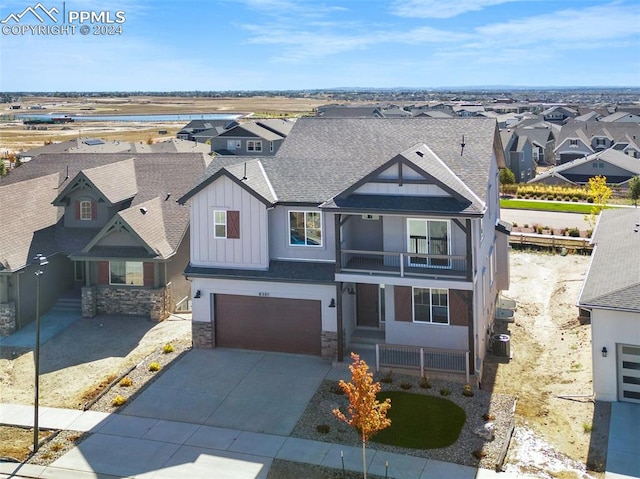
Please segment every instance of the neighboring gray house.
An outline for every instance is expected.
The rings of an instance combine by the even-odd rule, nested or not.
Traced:
[[[177,138],[186,140],[197,141],[204,143],[208,139],[213,137],[230,128],[238,124],[235,119],[203,119],[199,120],[192,120],[176,134]],[[210,136],[201,134],[204,132],[209,132]]]
[[[515,131],[507,130],[502,130],[501,133],[502,142],[504,146],[506,166],[513,172],[517,183],[525,183],[535,177],[537,164],[533,158],[533,152],[534,148],[528,137],[523,135],[518,135]]]
[[[509,286],[508,231],[499,220],[499,194],[498,169],[505,166],[503,151],[494,119],[346,119],[300,118],[275,158],[216,157],[200,183],[178,201],[191,207],[191,259],[185,273],[193,285],[193,345],[198,348],[231,347],[301,353],[343,360],[348,346],[364,334],[370,334],[380,343],[446,349],[479,380],[489,344],[498,293]]]
[[[572,119],[578,116],[579,112],[572,108],[565,106],[556,105],[548,108],[541,113],[543,120],[554,123],[561,124],[565,123],[567,120]]]
[[[516,136],[521,137],[526,137],[532,146],[532,160],[538,165],[551,165],[555,164],[555,158],[554,154],[555,140],[553,130],[549,128],[537,127],[525,127],[523,128],[515,128],[514,131]]]
[[[588,184],[589,178],[597,176],[605,176],[608,184],[623,185],[634,176],[640,175],[640,161],[614,149],[608,149],[552,168],[530,180],[530,183],[540,183],[553,185],[558,184],[563,185],[583,185]]]
[[[210,139],[211,151],[221,155],[233,155],[272,156],[277,152],[287,135],[286,128],[276,129],[273,124],[266,123],[265,125],[258,121],[242,123],[223,132],[217,136]]]
[[[596,400],[609,401],[623,401],[640,403],[640,209],[630,208],[626,209],[605,210],[601,214],[592,239],[594,250],[578,302],[582,314],[590,317],[592,335],[593,391]]]
[[[211,158],[203,153],[107,154],[42,154],[0,179],[0,202],[6,208],[0,232],[0,332],[5,336],[35,319],[34,273],[37,268],[34,258],[39,252],[50,260],[41,281],[41,312],[46,312],[64,292],[81,299],[83,316],[90,317],[103,313],[148,315],[152,320],[164,320],[175,308],[177,303],[190,296],[190,288],[182,273],[189,259],[189,211],[175,203],[203,173]]]
[[[555,152],[558,165],[610,148],[621,151],[634,158],[640,158],[640,123],[609,123],[598,121],[581,122],[573,120],[563,125],[556,142]]]
[[[619,111],[607,116],[599,119],[599,121],[610,123],[616,122],[625,123],[640,123],[640,115],[627,112],[623,111]]]

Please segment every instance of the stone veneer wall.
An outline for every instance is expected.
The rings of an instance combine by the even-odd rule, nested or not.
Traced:
[[[337,336],[337,332],[326,331],[322,331],[321,336],[321,354],[323,359],[332,360],[337,358],[338,346]]]
[[[214,349],[213,336],[213,323],[211,322],[192,321],[192,342],[194,348],[203,349]]]
[[[96,289],[96,313],[135,315],[148,315],[153,321],[161,321],[165,319],[169,316],[170,312],[167,308],[167,296],[170,297],[165,288],[154,289],[138,288],[127,288],[108,286],[109,287],[101,286]]]
[[[82,316],[85,318],[92,318],[96,316],[97,312],[97,290],[95,286],[89,286],[87,287],[82,287],[81,292],[81,298]]]
[[[0,303],[0,337],[7,336],[15,332],[16,328],[16,309],[15,302],[10,302],[6,303]]]

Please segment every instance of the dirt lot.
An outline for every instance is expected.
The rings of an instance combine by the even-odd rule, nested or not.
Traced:
[[[560,255],[513,252],[511,258],[511,289],[504,294],[519,301],[515,324],[510,324],[512,361],[497,360],[487,365],[482,388],[518,396],[516,431],[507,461],[508,470],[528,472],[538,477],[585,478],[584,464],[588,462],[592,469],[601,469],[604,463],[608,428],[608,407],[591,403],[590,325],[579,323],[575,305],[589,260],[588,256]],[[41,381],[41,405],[80,408],[89,394],[107,378],[115,375],[141,360],[164,343],[190,336],[190,322],[177,319],[158,324],[139,319],[98,317],[80,320],[71,328],[43,346],[41,353],[43,375]],[[15,351],[4,349],[0,361],[0,402],[33,404],[33,359],[31,351]]]

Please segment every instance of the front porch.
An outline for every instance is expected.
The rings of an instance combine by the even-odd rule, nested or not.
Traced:
[[[469,367],[470,361],[470,355],[469,351],[449,349],[387,344],[385,340],[385,331],[373,329],[355,329],[349,339],[345,361],[349,357],[351,352],[356,353],[369,364],[371,370],[377,372],[388,370],[424,377],[443,379],[469,384],[472,374]]]

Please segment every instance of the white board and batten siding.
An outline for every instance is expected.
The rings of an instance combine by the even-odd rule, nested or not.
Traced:
[[[222,176],[193,197],[191,205],[191,264],[206,267],[267,269],[269,264],[268,247],[268,225],[266,205],[247,191],[227,177]],[[240,231],[240,239],[214,238],[214,214],[215,210],[239,211]]]
[[[387,181],[383,182],[377,182],[373,180],[359,187],[353,194],[393,195],[416,196],[443,197],[450,196],[447,192],[435,184],[427,184],[405,183],[401,186],[396,182],[387,182],[390,180],[398,180],[398,166],[395,165],[380,173],[377,178]],[[402,165],[402,172],[403,180],[425,180],[424,176],[406,165]]]

